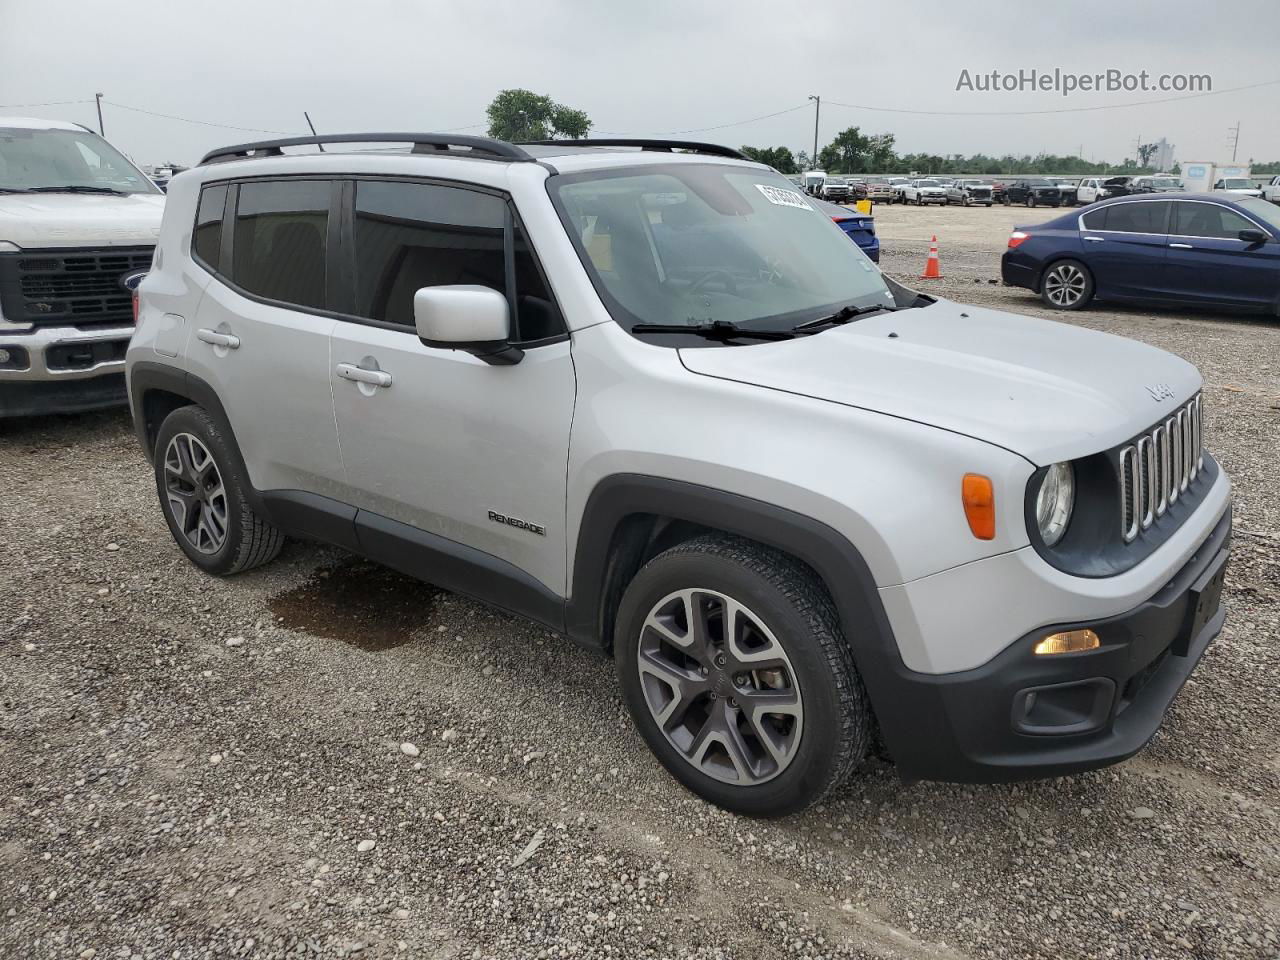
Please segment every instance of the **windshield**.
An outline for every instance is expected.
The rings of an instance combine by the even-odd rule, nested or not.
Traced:
[[[0,126],[0,190],[57,190],[67,188],[109,192],[156,194],[160,192],[137,168],[99,136],[88,131],[17,128]]]
[[[938,186],[940,185],[938,181],[931,179],[922,179],[916,181],[916,187],[923,187]]]
[[[616,321],[628,329],[640,322],[689,325],[725,322],[762,328],[788,326],[827,315],[844,306],[893,305],[893,298],[879,272],[843,231],[779,175],[730,165],[665,164],[657,167],[633,168],[553,177],[547,182],[558,211],[595,286]]]
[[[1181,185],[1180,181],[1170,178],[1157,178],[1152,181],[1155,186],[1165,188],[1180,187]]]
[[[1280,207],[1267,201],[1253,197],[1244,197],[1232,201],[1256,219],[1265,223],[1272,228],[1273,233],[1280,235]]]
[[[1225,187],[1235,189],[1247,189],[1252,187],[1252,182],[1246,179],[1234,178],[1228,178],[1223,181]]]
[[[1030,179],[1025,181],[1027,186],[1042,187],[1056,185],[1045,179]]]

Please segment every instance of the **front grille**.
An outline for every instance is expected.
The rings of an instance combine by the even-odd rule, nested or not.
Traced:
[[[121,286],[120,280],[130,273],[149,269],[154,247],[131,247],[94,250],[26,251],[20,254],[0,256],[0,311],[7,321],[18,323],[80,325],[109,322],[132,325],[131,293]]]
[[[1120,452],[1119,463],[1121,490],[1121,530],[1124,541],[1129,544],[1167,512],[1196,478],[1203,465],[1202,398],[1198,395],[1192,400]]]

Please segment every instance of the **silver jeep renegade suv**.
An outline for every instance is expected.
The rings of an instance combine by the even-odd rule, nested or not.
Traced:
[[[637,730],[671,774],[711,802],[759,816],[795,811],[848,779],[878,739],[904,777],[980,782],[1062,774],[1117,762],[1143,747],[1224,620],[1220,596],[1230,534],[1230,482],[1202,443],[1201,377],[1191,365],[1156,348],[1084,329],[935,299],[896,286],[785,178],[720,146],[660,141],[591,141],[517,145],[478,138],[366,134],[250,144],[218,151],[172,181],[153,272],[141,283],[139,323],[127,355],[128,387],[139,438],[154,467],[161,508],[180,549],[210,574],[232,574],[273,559],[286,535],[319,539],[530,618],[613,657]],[[326,153],[286,152],[323,140]]]

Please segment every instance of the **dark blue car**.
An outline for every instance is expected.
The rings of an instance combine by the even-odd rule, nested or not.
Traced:
[[[1081,309],[1094,299],[1246,310],[1280,315],[1280,207],[1260,199],[1212,194],[1152,194],[1114,198],[1039,224],[1014,229],[1001,263],[1003,283],[1038,292],[1046,305],[1058,309]]]
[[[872,262],[878,263],[880,250],[879,241],[875,233],[874,218],[870,215],[860,213],[856,208],[843,206],[818,199],[811,199],[810,203],[827,215],[846,233]]]

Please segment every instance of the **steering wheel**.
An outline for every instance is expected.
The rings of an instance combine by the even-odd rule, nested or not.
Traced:
[[[736,280],[731,274],[724,270],[714,269],[705,273],[692,283],[687,292],[689,296],[696,295],[708,284],[718,280],[723,283],[727,292],[736,296],[738,292]]]

